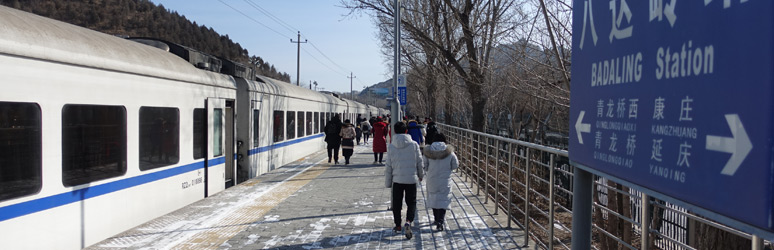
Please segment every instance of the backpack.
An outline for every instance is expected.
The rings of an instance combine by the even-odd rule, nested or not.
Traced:
[[[364,121],[361,126],[362,128],[363,133],[370,133],[371,128],[369,124]]]

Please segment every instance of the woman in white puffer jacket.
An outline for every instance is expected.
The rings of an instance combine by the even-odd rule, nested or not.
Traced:
[[[446,144],[446,139],[444,135],[439,133],[435,135],[433,142],[430,146],[424,148],[424,155],[425,177],[427,181],[427,187],[428,197],[426,201],[426,206],[432,208],[435,219],[436,230],[443,231],[443,227],[446,210],[450,209],[451,199],[451,175],[453,170],[459,167],[458,159],[454,151],[454,147]]]

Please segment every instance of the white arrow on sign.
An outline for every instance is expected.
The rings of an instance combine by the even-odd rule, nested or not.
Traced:
[[[676,19],[675,10],[676,0],[672,0],[670,4],[665,5],[664,10],[664,14],[668,20],[670,24],[671,27],[674,27],[674,24]]]
[[[723,152],[733,154],[722,170],[721,174],[733,176],[740,166],[742,162],[751,151],[753,146],[744,128],[742,123],[737,114],[726,114],[725,117],[732,133],[732,137],[725,137],[709,135],[706,136],[706,149],[710,150]]]
[[[583,143],[582,135],[581,132],[590,133],[591,129],[591,124],[582,123],[585,113],[585,111],[581,111],[578,119],[575,125],[576,132],[577,132],[578,139],[580,144],[584,144]]]

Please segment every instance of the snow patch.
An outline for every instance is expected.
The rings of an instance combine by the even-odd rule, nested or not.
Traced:
[[[266,215],[268,216],[264,216],[264,222],[275,222],[279,221],[279,215]]]
[[[245,243],[245,245],[251,245],[255,243],[261,237],[253,234],[248,236],[248,239]]]

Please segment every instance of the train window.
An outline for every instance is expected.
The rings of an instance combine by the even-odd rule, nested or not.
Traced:
[[[126,139],[127,135],[126,128],[126,108],[121,106],[75,105],[69,104],[64,106],[62,113],[62,158],[63,184],[69,187],[123,175],[126,171]]]
[[[179,162],[179,110],[176,108],[152,107],[141,107],[139,113],[140,118],[139,131],[139,166],[141,170],[147,170],[175,164]]]
[[[284,140],[284,111],[274,111],[273,141],[275,142],[279,142]]]
[[[0,201],[2,201],[37,193],[41,190],[42,182],[42,165],[41,156],[42,152],[41,111],[40,107],[34,103],[22,103],[0,102],[0,191]]]
[[[322,119],[320,119],[320,112],[314,112],[314,119],[315,121],[319,121],[318,126],[315,126],[314,131],[315,134],[319,133],[322,129],[323,131],[324,122],[324,118]]]
[[[307,136],[312,134],[313,126],[313,112],[306,112],[306,134]]]
[[[287,126],[286,131],[287,135],[287,139],[294,139],[296,136],[296,127],[295,112],[291,111],[288,111],[287,114],[286,124]]]
[[[328,121],[331,121],[332,117],[331,118],[331,114],[332,113],[328,112],[327,111],[325,119],[325,123],[326,125]]]
[[[259,121],[260,115],[259,110],[255,109],[257,110],[253,110],[253,147],[258,147],[259,143]]]
[[[201,159],[205,157],[206,149],[206,145],[205,141],[206,135],[206,114],[205,109],[201,108],[194,109],[193,117],[194,115],[193,131],[193,153],[194,159]]]
[[[223,110],[219,108],[214,109],[213,116],[214,120],[213,121],[213,156],[217,157],[223,155]]]
[[[305,112],[299,111],[298,111],[296,116],[298,120],[297,125],[297,135],[298,137],[302,137],[306,134],[304,133],[305,125]]]

